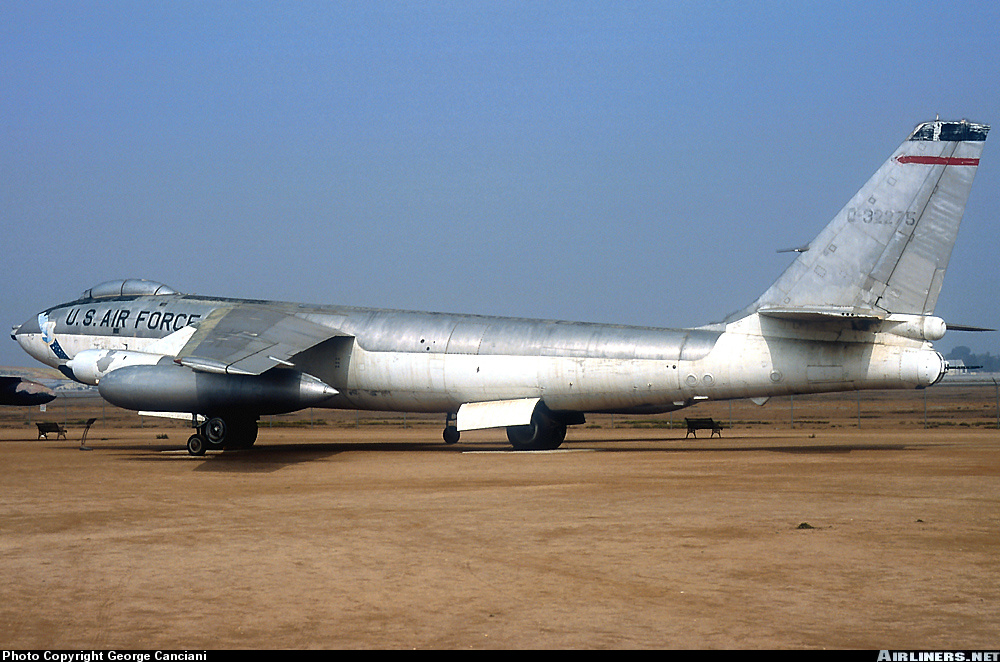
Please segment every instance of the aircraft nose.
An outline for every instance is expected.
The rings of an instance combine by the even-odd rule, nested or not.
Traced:
[[[22,324],[21,325],[12,327],[11,334],[11,338],[19,342],[20,342],[19,336],[24,336],[28,334],[37,334],[41,333],[41,329],[39,323],[37,314]]]
[[[17,342],[23,350],[36,359],[47,363],[47,346],[42,336],[42,331],[38,316],[34,316],[19,326],[12,329],[11,334],[11,338]]]

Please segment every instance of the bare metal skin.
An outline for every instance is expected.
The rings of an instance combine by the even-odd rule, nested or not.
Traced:
[[[159,283],[141,280],[111,281],[86,291],[76,300],[49,308],[11,333],[28,354],[79,381],[97,385],[104,399],[123,408],[189,416],[199,430],[189,441],[189,452],[253,445],[258,416],[316,407],[445,413],[445,440],[453,444],[462,430],[505,426],[514,448],[541,449],[560,446],[570,424],[582,423],[587,412],[665,412],[710,399],[752,398],[759,403],[774,395],[867,389],[922,388],[938,382],[948,366],[930,344],[943,336],[947,325],[933,313],[989,126],[937,120],[921,124],[811,243],[795,250],[799,256],[759,299],[724,321],[692,329],[666,329],[214,298],[180,294]]]

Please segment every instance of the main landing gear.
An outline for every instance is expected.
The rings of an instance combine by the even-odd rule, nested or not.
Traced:
[[[190,455],[197,456],[204,455],[207,450],[238,449],[244,449],[252,447],[256,440],[258,429],[256,418],[215,416],[209,418],[196,428],[196,433],[189,438],[187,444],[187,449]]]
[[[528,425],[506,427],[507,437],[515,451],[553,450],[559,447],[565,439],[568,424],[584,424],[585,419],[582,413],[564,412],[554,413],[540,402],[532,414],[531,421]],[[460,438],[460,433],[457,428],[457,414],[449,413],[446,418],[446,425],[442,435],[446,444],[456,444]]]
[[[522,426],[512,426],[506,428],[508,440],[516,451],[553,450],[559,447],[565,439],[567,431],[567,423],[551,415],[547,407],[540,403],[532,415],[530,424]]]

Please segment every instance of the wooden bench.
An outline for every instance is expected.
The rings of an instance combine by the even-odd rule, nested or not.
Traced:
[[[693,434],[697,439],[696,430],[712,430],[711,436],[717,434],[721,437],[722,426],[711,418],[684,418],[687,425],[687,431],[685,438]]]
[[[47,439],[47,434],[52,433],[57,433],[57,441],[59,437],[66,439],[67,430],[60,424],[52,422],[38,422],[36,425],[38,429],[38,439]]]

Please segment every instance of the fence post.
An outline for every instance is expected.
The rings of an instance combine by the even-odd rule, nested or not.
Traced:
[[[995,394],[997,423],[996,427],[1000,430],[1000,385],[997,381],[995,377],[991,377],[995,387]]]

